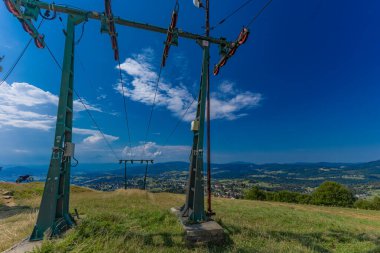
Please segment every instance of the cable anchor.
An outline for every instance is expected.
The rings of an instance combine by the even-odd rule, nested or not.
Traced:
[[[118,35],[116,31],[114,19],[114,17],[112,13],[111,4],[111,0],[105,0],[105,11],[101,16],[101,20],[100,18],[101,24],[101,33],[107,33],[110,35],[112,48],[114,51],[114,57],[115,61],[119,61],[119,53],[117,37]]]
[[[10,12],[18,19],[22,26],[25,31],[34,39],[35,45],[39,48],[45,48],[44,35],[40,34],[32,23],[32,20],[37,20],[39,13],[40,9],[34,4],[32,4],[36,1],[32,0],[30,1],[32,2],[24,6],[22,10],[17,0],[4,0],[6,6],[9,12]]]
[[[243,27],[243,28],[239,35],[237,39],[228,46],[220,46],[220,55],[222,56],[218,63],[214,66],[214,70],[213,73],[215,76],[219,74],[220,68],[224,66],[231,57],[235,54],[237,49],[247,41],[250,32],[249,31],[247,27]]]
[[[178,32],[177,23],[178,19],[179,7],[178,1],[177,0],[174,9],[172,13],[171,22],[167,32],[167,37],[165,42],[164,43],[165,45],[162,58],[161,65],[163,67],[165,67],[166,62],[169,52],[171,45],[178,46]]]

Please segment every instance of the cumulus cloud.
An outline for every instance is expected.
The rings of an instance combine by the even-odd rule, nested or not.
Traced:
[[[233,83],[229,83],[228,86],[226,84],[222,84],[219,88],[219,90],[224,90],[224,93],[216,92],[212,93],[210,102],[211,104],[211,118],[216,119],[221,119],[234,120],[240,117],[248,115],[245,113],[240,113],[244,110],[258,105],[262,99],[261,94],[254,94],[248,91],[242,92],[236,90]]]
[[[76,157],[82,161],[93,163],[95,162],[99,163],[106,162],[114,162],[119,159],[119,155],[121,154],[121,149],[112,151],[110,150],[107,143],[103,140],[105,138],[112,148],[112,143],[120,139],[118,138],[120,137],[107,134],[104,133],[104,137],[98,130],[92,129],[77,128],[73,128],[73,133],[75,137],[82,140],[76,144]]]
[[[229,81],[223,81],[219,86],[218,88],[220,92],[222,92],[224,94],[233,94],[234,92],[234,83],[233,83]]]
[[[174,145],[168,146],[170,145],[160,145],[154,142],[148,142],[145,144],[140,142],[140,145],[134,146],[131,150],[128,146],[123,149],[122,154],[125,157],[134,157],[138,158],[142,157],[146,157],[161,161],[170,161],[174,160],[179,161],[188,161],[189,156],[191,148],[190,146]]]
[[[153,103],[155,94],[158,75],[151,63],[154,54],[150,48],[149,50],[145,50],[141,53],[126,59],[120,66],[121,70],[132,80],[125,81],[125,85],[124,94],[132,100],[138,102],[148,105]],[[219,86],[216,92],[211,95],[211,115],[212,119],[221,119],[234,120],[247,114],[242,111],[258,105],[262,99],[261,94],[248,91],[241,91],[236,88],[234,82],[224,81]],[[194,119],[196,110],[196,102],[189,108],[194,98],[188,88],[182,82],[175,86],[163,78],[161,78],[158,88],[156,98],[156,105],[164,107],[172,113],[175,117],[181,118],[188,109],[188,111],[183,120],[190,121]],[[123,94],[122,83],[119,82],[114,88],[121,94]]]
[[[42,109],[45,106],[52,106],[56,107],[59,99],[58,96],[27,83],[21,82],[15,82],[11,84],[5,82],[0,85],[0,127],[7,126],[19,128],[28,128],[46,131],[52,128],[55,122],[56,116]],[[76,100],[74,102],[74,111],[78,112],[86,110],[82,103],[84,103],[88,110],[101,112],[101,109],[88,103],[84,98],[82,101]]]
[[[97,130],[89,129],[73,128],[73,133],[75,134],[88,136],[81,142],[84,144],[88,144],[90,145],[97,144],[100,142],[104,141],[103,138],[102,134]],[[105,139],[110,143],[119,139],[119,137],[106,134],[104,134]]]

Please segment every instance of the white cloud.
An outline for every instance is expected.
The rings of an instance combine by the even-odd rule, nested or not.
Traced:
[[[231,97],[226,97],[226,93],[222,94],[216,92],[211,94],[210,106],[211,110],[211,118],[216,119],[222,119],[224,118],[229,120],[233,120],[248,115],[245,113],[238,113],[242,111],[242,110],[250,108],[259,104],[262,99],[261,94],[254,94],[248,91],[244,92],[239,92],[235,90],[233,86],[228,88],[230,93],[237,94]]]
[[[229,81],[225,81],[221,83],[218,88],[221,92],[225,94],[228,94],[232,93],[233,95],[234,87],[234,83],[233,83]]]
[[[86,108],[91,111],[103,112],[102,110],[94,105],[89,104],[89,103],[86,99],[82,98],[81,99],[83,100],[79,100],[79,99],[73,101],[73,103],[74,111],[77,112],[85,111],[86,109]]]
[[[140,145],[132,147],[132,151],[128,146],[123,149],[122,153],[123,157],[131,157],[139,159],[141,158],[150,159],[154,159],[160,161],[188,161],[189,156],[191,148],[190,146],[176,145],[170,145],[172,146],[167,145],[163,146],[158,144],[154,142],[147,142],[146,144],[142,143]]]
[[[28,128],[46,131],[52,128],[55,123],[56,115],[52,115],[50,111],[42,107],[53,106],[56,108],[59,99],[58,96],[27,83],[21,82],[15,82],[11,84],[5,82],[0,85],[0,127],[8,126],[18,128]],[[78,100],[74,100],[74,111],[79,112],[85,110],[84,105]],[[90,104],[84,99],[81,100],[89,110],[101,112],[101,110],[95,106]]]
[[[15,153],[22,154],[28,154],[33,152],[31,150],[21,149],[15,149],[11,150]]]
[[[43,104],[56,104],[58,101],[58,97],[49,92],[44,91],[41,89],[27,83],[20,83],[16,82],[10,85],[5,82],[0,86],[1,104],[4,105],[16,105],[35,106]]]
[[[124,94],[132,100],[138,102],[148,105],[153,103],[158,76],[151,63],[154,52],[150,49],[126,59],[119,67],[123,70],[131,80],[124,81]],[[222,119],[233,120],[246,115],[242,111],[258,105],[262,99],[261,94],[255,93],[248,91],[243,92],[235,88],[234,82],[225,81],[219,85],[217,92],[212,93],[211,100],[211,115],[212,119]],[[171,112],[175,117],[181,118],[193,100],[192,94],[182,82],[175,86],[161,77],[156,98],[156,105],[164,107]],[[194,119],[196,110],[196,102],[193,104],[184,118],[185,121],[190,121]],[[114,88],[121,94],[123,93],[122,84],[119,82]]]
[[[101,95],[97,96],[97,100],[103,100],[107,98],[107,95],[105,94],[99,94]]]
[[[73,133],[75,134],[88,136],[82,141],[83,144],[94,145],[92,144],[97,144],[104,141],[103,138],[102,134],[97,130],[89,129],[73,128]],[[119,137],[106,134],[104,134],[105,139],[110,143],[119,139]]]

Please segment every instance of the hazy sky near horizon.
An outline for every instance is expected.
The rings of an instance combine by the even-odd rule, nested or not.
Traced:
[[[380,30],[380,2],[375,0],[361,1],[304,1],[300,0],[286,1],[274,0],[252,26],[249,40],[221,70],[217,77],[211,77],[212,145],[212,159],[215,163],[246,161],[258,163],[273,162],[356,162],[380,159]],[[38,49],[32,43],[10,77],[0,87],[0,164],[34,164],[49,163],[53,140],[60,81],[60,72],[46,49]],[[195,116],[195,104],[182,120],[183,112],[198,93],[202,51],[194,41],[180,38],[178,47],[171,48],[167,64],[163,71],[144,158],[153,158],[157,161],[188,160],[192,138],[190,122]],[[83,36],[75,50],[75,86],[119,157],[127,157],[128,138],[119,83],[117,64],[114,60],[109,36],[100,32],[100,22],[91,20],[84,25]],[[161,58],[165,35],[125,27],[117,26],[122,72],[127,90],[126,95],[133,154],[138,160],[143,154],[145,134]],[[117,162],[79,102],[75,101],[74,128],[77,159],[82,162]],[[159,0],[135,1],[117,1],[112,1],[114,15],[167,28],[175,1]],[[2,77],[14,62],[29,39],[18,20],[0,3],[0,55],[4,55]],[[241,30],[267,1],[257,0],[213,30],[211,36],[235,39]],[[182,30],[203,34],[204,11],[194,7],[191,0],[180,0],[179,26]],[[61,63],[63,58],[65,15],[61,15],[64,23],[57,20],[44,22],[40,30],[45,36],[47,43]],[[211,4],[211,24],[215,24],[246,0],[213,0]],[[90,10],[103,11],[103,1],[67,1],[63,3]],[[211,51],[211,66],[219,60],[218,48],[214,45]],[[179,119],[181,123],[175,133],[167,139]],[[76,39],[81,35],[82,25],[76,27]]]

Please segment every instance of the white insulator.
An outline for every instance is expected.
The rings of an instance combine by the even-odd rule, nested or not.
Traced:
[[[198,8],[203,7],[203,5],[201,1],[202,0],[193,0],[194,5]]]

